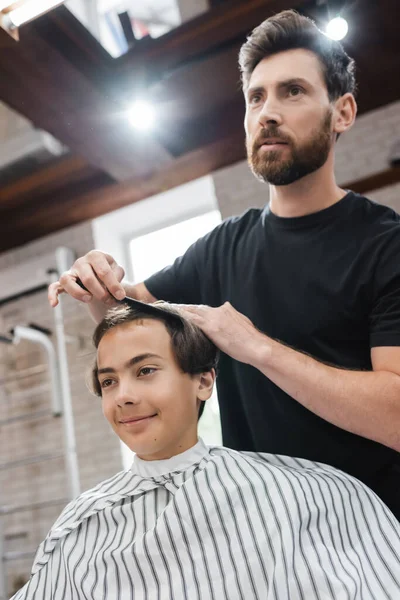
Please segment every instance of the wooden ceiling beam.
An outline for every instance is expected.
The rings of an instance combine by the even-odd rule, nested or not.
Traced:
[[[182,144],[182,150],[195,148],[211,141],[209,137],[205,138],[201,127],[196,144],[196,123],[201,122],[207,127],[208,114],[203,112],[206,105],[210,115],[231,101],[233,89],[238,88],[237,51],[246,34],[265,17],[286,7],[285,0],[249,0],[223,4],[157,39],[146,41],[118,60],[110,61],[100,46],[66,9],[62,7],[23,27],[19,44],[0,30],[0,98],[41,128],[48,131],[70,148],[73,153],[84,157],[92,165],[108,173],[120,182],[135,177],[151,177],[154,171],[169,164],[172,158],[161,143],[169,135],[173,147],[175,130],[167,120],[161,120],[161,136],[141,136],[127,125],[124,103],[144,76],[159,82],[161,91],[168,90],[172,104],[189,117],[183,126],[181,120],[181,137],[188,131],[192,141]],[[360,82],[360,113],[392,101],[400,95],[400,78],[388,76],[390,57],[383,61],[385,68],[371,69],[371,52],[376,53],[376,30],[366,27],[362,37],[359,31],[351,32],[345,45],[359,62],[358,74]],[[378,24],[381,15],[389,10],[395,0],[382,0],[378,8],[370,1],[360,18],[366,20],[372,17]],[[215,88],[209,104],[205,103],[201,91],[203,87]],[[385,22],[389,32],[387,44],[393,44],[392,25]],[[219,88],[219,74],[229,73]],[[302,0],[293,0],[291,6],[301,8]],[[218,140],[220,134],[217,123],[214,140]],[[193,71],[200,73],[198,80],[193,81]],[[242,123],[232,123],[232,128],[242,128]],[[191,91],[199,88],[198,100]],[[226,90],[225,102],[222,90]]]
[[[342,187],[346,189],[350,189],[359,194],[365,194],[378,189],[381,189],[388,186],[394,185],[400,182],[400,165],[394,165],[383,171],[370,176],[365,177],[361,179],[350,182],[343,186]]]
[[[32,205],[25,208],[21,219],[10,229],[3,214],[0,223],[0,251],[7,250],[53,232],[105,214],[109,212],[166,191],[182,184],[244,159],[243,135],[235,135],[185,155],[177,160],[171,168],[160,170],[147,180],[142,179],[110,185],[103,183],[99,188],[99,180],[89,180],[80,189],[80,194],[72,185],[67,194],[65,191],[56,197],[52,194],[48,195],[37,209]],[[347,183],[343,187],[364,194],[400,182],[400,166],[395,166],[377,174]]]
[[[200,15],[194,19],[183,24],[160,38],[153,40],[151,44],[135,47],[127,53],[118,59],[119,68],[126,71],[141,70],[145,65],[149,65],[158,72],[164,74],[171,69],[187,63],[197,57],[206,57],[212,53],[216,47],[221,47],[240,38],[243,42],[252,29],[269,16],[288,8],[287,0],[236,0],[223,4]],[[301,5],[305,0],[291,0],[290,7],[295,9]]]
[[[105,186],[82,195],[75,194],[66,198],[50,196],[47,200],[31,206],[27,206],[23,212],[23,217],[13,224],[13,228],[6,227],[4,217],[0,221],[0,252],[13,247],[20,245],[47,234],[98,216],[170,189],[184,183],[205,175],[221,167],[226,166],[242,159],[244,151],[243,134],[239,135],[215,143],[208,147],[187,154],[174,162],[170,168],[160,169],[147,179],[139,178],[126,182]]]
[[[100,90],[44,40],[37,36],[28,24],[18,43],[11,39],[11,44],[5,31],[0,28],[0,98],[7,104],[30,120],[38,127],[47,131],[63,143],[75,154],[82,156],[92,165],[108,173],[117,180],[125,180],[135,176],[148,176],[153,171],[153,163],[166,166],[171,160],[169,154],[154,140],[137,132],[129,125],[124,104]]]
[[[92,167],[83,159],[75,156],[69,155],[58,159],[46,166],[39,168],[33,173],[22,178],[0,187],[0,211],[18,206],[27,196],[37,199],[40,195],[41,191],[53,192],[67,184],[75,183],[87,178],[94,176],[98,171]]]

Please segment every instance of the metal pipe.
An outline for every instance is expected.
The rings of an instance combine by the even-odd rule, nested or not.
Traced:
[[[63,457],[66,463],[68,476],[69,490],[69,497],[73,498],[79,494],[79,482],[78,469],[72,413],[66,349],[66,337],[64,331],[61,305],[54,312],[55,317],[58,352],[60,364],[60,374],[57,369],[57,358],[50,341],[45,334],[31,328],[17,328],[15,341],[24,338],[41,344],[48,354],[52,381],[53,400],[52,405],[54,414],[61,414],[61,407],[64,412],[63,425],[65,442],[63,453],[37,456],[15,461],[11,463],[0,465],[1,470]],[[8,284],[3,288],[8,290],[8,298],[0,297],[0,303],[6,302],[22,295],[26,295],[43,289],[48,282],[48,274],[54,271],[54,253],[47,257],[41,257],[37,259],[33,268],[32,264],[21,266],[21,277],[15,277],[15,267],[13,267],[14,280],[18,282],[18,289],[14,289],[10,296],[8,274],[0,273],[1,278]],[[5,552],[3,523],[0,517],[0,600],[6,600],[6,580],[5,567],[6,561],[18,558],[34,556],[34,552]],[[69,268],[74,259],[73,253],[66,248],[61,248],[56,251],[57,272],[61,273]],[[47,366],[39,365],[0,379],[0,384],[38,374],[47,370]],[[11,512],[18,512],[26,507],[3,507],[2,517]],[[2,334],[0,342],[7,343],[14,342]],[[27,285],[26,271],[31,277]],[[55,371],[57,375],[57,383],[55,383]]]
[[[66,337],[64,329],[63,308],[63,299],[61,295],[58,305],[54,309],[55,330],[56,334],[59,364],[59,369],[63,406],[63,424],[64,434],[65,454],[68,478],[68,486],[70,499],[74,498],[80,494],[80,488],[79,473],[72,403],[68,365],[68,360],[66,346]],[[69,269],[75,257],[69,248],[63,247],[59,247],[56,251],[56,260],[57,274],[53,274],[53,280],[57,280],[61,274]]]
[[[4,532],[2,524],[2,519],[0,519],[0,600],[6,600],[6,583],[5,562],[5,551]]]
[[[52,396],[52,410],[54,416],[60,416],[62,413],[61,392],[57,366],[57,359],[54,347],[48,336],[42,332],[32,328],[23,326],[16,326],[14,329],[14,343],[17,344],[23,339],[39,344],[44,348],[47,353],[51,380]]]

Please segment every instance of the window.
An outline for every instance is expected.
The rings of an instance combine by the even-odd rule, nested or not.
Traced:
[[[66,0],[66,7],[91,33],[113,57],[118,57],[127,52],[131,43],[133,47],[144,38],[157,38],[176,28],[184,22],[193,18],[209,9],[208,0],[142,0],[138,1],[130,0]],[[125,24],[131,31],[131,38],[128,43],[120,19],[120,15],[125,16]]]
[[[214,210],[203,215],[197,216],[146,234],[131,240],[130,245],[130,253],[132,264],[132,269],[135,282],[140,282],[161,269],[170,264],[187,250],[190,245],[216,227],[221,221],[221,216],[219,210]]]

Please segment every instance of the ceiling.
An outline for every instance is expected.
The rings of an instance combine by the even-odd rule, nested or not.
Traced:
[[[183,183],[244,158],[243,116],[244,108],[237,66],[238,51],[250,30],[271,14],[290,7],[312,12],[314,4],[297,0],[218,0],[214,8],[157,39],[144,38],[123,56],[113,59],[64,5],[20,29],[20,41],[16,42],[0,28],[0,100],[61,142],[69,151],[45,164],[0,181],[0,252],[60,229],[97,216]],[[359,0],[349,3],[348,19],[353,24],[343,46],[357,62],[359,87],[358,100],[360,114],[400,98],[400,78],[398,74],[398,27],[396,17],[399,0]],[[125,111],[134,97],[144,92],[158,106],[156,128],[151,135],[137,132],[127,124]],[[392,170],[387,177],[394,178]]]

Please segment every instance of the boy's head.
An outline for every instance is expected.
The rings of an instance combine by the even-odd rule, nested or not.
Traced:
[[[212,393],[218,356],[218,350],[199,328],[182,318],[172,319],[160,312],[160,316],[146,313],[146,311],[122,305],[109,311],[94,333],[93,341],[97,351],[97,358],[92,373],[92,387],[95,394],[102,397],[104,415],[122,441],[143,459],[152,460],[168,458],[193,446],[197,440],[197,425],[199,410]],[[179,311],[165,303],[157,302],[156,306],[179,317]]]
[[[239,62],[246,103],[246,115],[245,122],[247,153],[250,166],[257,178],[275,185],[288,185],[322,167],[327,161],[337,137],[351,126],[356,115],[354,62],[346,53],[340,43],[330,39],[316,27],[312,20],[289,9],[269,18],[255,29],[242,47],[239,56]]]

